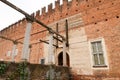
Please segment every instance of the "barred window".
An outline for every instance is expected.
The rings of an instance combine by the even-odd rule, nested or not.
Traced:
[[[92,53],[93,57],[94,65],[105,65],[104,53],[102,45],[102,41],[97,41],[95,42],[91,42],[92,48]]]

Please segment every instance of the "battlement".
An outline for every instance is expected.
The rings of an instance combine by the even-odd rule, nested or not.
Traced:
[[[44,7],[40,10],[39,10],[32,14],[32,16],[37,17],[35,18],[45,16],[49,16],[54,13],[58,11],[59,10],[60,11],[64,11],[61,9],[63,9],[68,6],[69,3],[71,3],[71,1],[65,0],[63,0],[63,4],[60,5],[60,0],[56,0],[58,1],[55,1],[55,7],[53,10],[53,5],[51,2],[48,6],[48,10],[47,11],[49,12],[46,12],[46,7]],[[13,29],[15,25],[16,26],[17,25],[18,27],[20,23],[21,24],[25,21],[25,17],[24,19],[18,21],[12,24],[0,31],[0,33],[2,33],[7,29]],[[76,0],[72,0],[72,2],[76,2],[76,1]],[[77,0],[77,3],[78,1],[80,0]],[[40,13],[41,10],[41,15]]]
[[[11,30],[15,28],[16,27],[20,26],[20,25],[25,23],[26,22],[26,18],[24,18],[12,24],[0,31],[0,34],[5,35],[3,34],[9,30]]]
[[[98,10],[100,6],[100,8],[106,8],[105,4],[106,6],[106,4],[109,5],[118,4],[119,1],[114,0],[116,1],[111,0],[107,1],[109,0],[72,0],[70,1],[66,0],[62,0],[63,2],[64,3],[60,4],[60,0],[56,0],[58,1],[55,1],[55,6],[53,9],[53,4],[51,3],[48,5],[48,10],[46,10],[47,8],[45,7],[44,7],[40,10],[39,10],[32,14],[32,16],[33,16],[39,20],[47,25],[56,21],[60,20],[64,18],[66,18],[79,13],[82,13],[82,17],[84,17],[84,19],[88,19],[83,21],[87,22],[84,24],[91,23],[92,23],[98,20],[99,19],[100,19],[101,19],[101,17],[99,18],[97,17],[99,16],[95,15],[94,17],[94,19],[92,15],[94,14],[98,14],[99,12],[101,16],[102,15],[103,15],[103,13],[102,13],[103,11]],[[5,30],[12,27],[13,29],[15,25],[23,24],[26,20],[25,18],[21,20],[20,20],[17,22],[2,30],[0,33],[4,32]],[[104,14],[106,17],[105,13],[104,11]],[[94,10],[91,12],[89,11]],[[94,13],[92,12],[95,11]],[[104,6],[101,6],[102,5]],[[106,13],[107,15],[107,12]],[[112,15],[112,12],[111,13]],[[103,18],[105,17],[102,17]]]

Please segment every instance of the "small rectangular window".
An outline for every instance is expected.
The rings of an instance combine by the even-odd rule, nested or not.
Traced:
[[[8,51],[7,53],[7,57],[10,57],[11,55],[11,51]]]
[[[16,49],[15,51],[15,55],[16,57],[18,53],[18,49]]]
[[[92,53],[93,57],[94,65],[99,65],[97,66],[105,65],[104,53],[102,45],[102,41],[94,41],[96,42],[91,42],[92,48]]]
[[[40,59],[40,64],[43,64],[41,65],[45,64],[45,59]]]

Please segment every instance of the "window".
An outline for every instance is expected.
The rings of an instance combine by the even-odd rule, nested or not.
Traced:
[[[103,50],[102,41],[94,41],[96,42],[91,42],[92,50],[93,59],[94,63],[94,66],[104,66],[105,64],[104,51]]]
[[[7,57],[10,57],[11,53],[11,51],[8,51],[7,53]]]
[[[18,52],[18,48],[17,50],[16,48],[15,53],[14,55],[17,56]]]
[[[40,64],[45,64],[45,59],[40,59]]]

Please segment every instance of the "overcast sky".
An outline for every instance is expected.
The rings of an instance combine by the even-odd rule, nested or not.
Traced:
[[[7,27],[12,24],[16,22],[24,17],[24,15],[23,15],[9,7],[0,1],[0,30],[1,30],[6,27]],[[30,14],[37,11],[37,10],[41,10],[42,7],[46,6],[51,3],[54,3],[55,0],[7,0],[17,6],[23,10]],[[62,3],[62,0],[61,1],[60,3]]]

